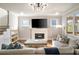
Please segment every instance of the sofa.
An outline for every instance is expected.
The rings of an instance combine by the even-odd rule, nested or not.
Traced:
[[[65,47],[60,47],[62,48],[58,48],[60,55],[74,55],[74,49],[73,48]],[[38,54],[45,55],[46,55],[45,52],[44,48],[38,48],[37,50],[36,48],[35,54],[37,54],[40,55]]]
[[[0,55],[31,55],[35,54],[35,50],[37,49],[34,48],[28,48],[24,49],[14,49],[4,50],[0,50]]]
[[[24,49],[14,49],[4,50],[0,50],[0,55],[46,55],[44,48],[26,48]],[[58,48],[58,49],[60,53],[60,55],[73,55],[74,53],[74,49],[72,48],[65,47],[63,48]]]
[[[68,52],[69,51],[69,53],[67,53],[71,55],[71,53],[70,53],[72,50],[70,52],[69,50],[72,48],[73,49],[73,54],[78,55],[79,55],[79,36],[77,36],[66,34],[68,35],[59,34],[55,40],[54,39],[52,43],[53,47],[57,47],[59,50],[61,55],[62,54],[68,54],[66,53],[65,52],[65,51]]]
[[[54,41],[55,44],[52,44],[55,46],[52,46],[52,48],[57,47],[59,51],[60,55],[75,55],[73,54],[78,55],[79,55],[79,40],[75,40],[77,39],[72,37],[74,36],[70,37],[68,38],[70,38],[69,43],[65,44],[62,44],[59,46],[60,43],[58,44],[59,43],[57,42],[66,43],[66,40],[65,42],[61,40]],[[0,51],[0,55],[48,55],[45,53],[45,49],[44,48],[46,47],[38,48],[32,48],[24,47],[26,48],[18,49],[1,49]],[[66,37],[66,39],[67,39],[67,38]],[[56,43],[57,43],[57,44],[56,45]],[[77,47],[77,45],[78,45],[78,46]]]

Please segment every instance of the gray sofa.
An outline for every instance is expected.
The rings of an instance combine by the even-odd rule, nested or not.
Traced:
[[[0,55],[31,55],[35,54],[35,50],[37,49],[34,48],[28,48],[24,49],[14,49],[4,50],[0,50]]]
[[[9,50],[11,49],[7,50],[0,50],[0,55],[45,55],[45,51],[44,48],[28,48],[24,49],[13,49]],[[74,49],[72,48],[65,47],[63,48],[58,48],[58,49],[60,53],[60,55],[73,55],[74,53]]]

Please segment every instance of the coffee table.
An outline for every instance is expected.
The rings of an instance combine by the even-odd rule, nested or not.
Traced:
[[[39,41],[33,40],[28,40],[23,44],[27,47],[31,47],[33,48],[46,47],[47,45],[47,41],[37,40]]]

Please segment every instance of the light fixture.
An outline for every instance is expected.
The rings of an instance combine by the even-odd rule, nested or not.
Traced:
[[[40,11],[44,10],[44,8],[48,5],[45,3],[31,3],[30,5],[33,9],[35,11]]]
[[[59,12],[56,12],[55,15],[59,15]]]
[[[72,20],[69,20],[66,22],[71,23],[72,23]]]
[[[21,11],[20,16],[24,16],[24,13],[22,12]]]
[[[56,25],[56,28],[62,28],[62,25]]]

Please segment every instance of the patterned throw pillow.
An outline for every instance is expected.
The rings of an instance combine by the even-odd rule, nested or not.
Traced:
[[[14,48],[17,49],[21,49],[22,47],[19,43],[15,43],[15,44]]]
[[[78,48],[78,44],[76,42],[77,40],[70,39],[69,43],[69,47]]]

